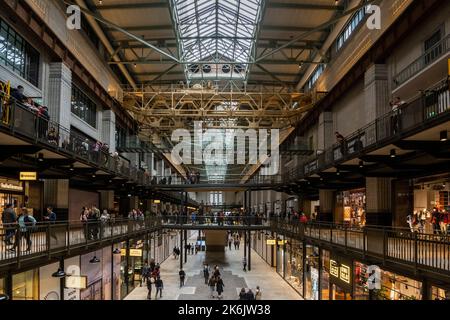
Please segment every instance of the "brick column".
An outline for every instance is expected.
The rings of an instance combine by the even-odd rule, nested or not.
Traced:
[[[377,225],[388,226],[392,225],[391,196],[391,185],[392,181],[391,178],[380,178],[366,177],[366,225]]]
[[[102,123],[102,134],[101,136],[102,142],[106,143],[109,145],[109,149],[111,153],[112,153],[116,151],[116,143],[115,136],[116,124],[115,113],[111,110],[104,110],[103,112]]]
[[[58,221],[78,219],[80,217],[69,217],[69,180],[63,179],[46,179],[44,182],[44,209],[45,211],[47,206],[52,206],[54,211],[57,215],[57,219]],[[81,207],[79,211],[81,212]]]
[[[365,87],[364,91],[365,99],[364,106],[366,123],[369,123],[373,121],[377,118],[390,111],[389,102],[388,77],[388,73],[387,66],[383,64],[374,64],[365,73],[364,83]]]
[[[323,221],[332,222],[333,220],[334,197],[334,190],[319,189],[319,195],[320,209],[317,218],[318,221]]]

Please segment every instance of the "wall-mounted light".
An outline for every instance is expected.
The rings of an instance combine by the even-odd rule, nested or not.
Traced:
[[[391,149],[390,152],[390,156],[391,158],[395,158],[396,156],[396,150],[395,149]]]
[[[447,141],[448,139],[448,134],[447,130],[443,130],[445,131],[441,131],[440,134],[440,141],[443,142]]]
[[[66,277],[66,274],[62,268],[58,268],[58,270],[52,274],[52,277],[59,278],[60,278]]]
[[[92,264],[98,263],[101,261],[95,256],[88,262]]]

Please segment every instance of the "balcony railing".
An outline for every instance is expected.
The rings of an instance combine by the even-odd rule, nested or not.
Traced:
[[[104,221],[39,223],[34,226],[19,226],[15,224],[8,224],[0,225],[0,266],[12,265],[38,258],[64,255],[72,250],[93,250],[89,247],[112,245],[110,243],[123,241],[124,237],[139,237],[147,233],[155,232],[164,229],[180,229],[184,228],[229,230],[236,229],[269,230],[297,239],[319,241],[322,245],[331,245],[364,258],[375,259],[384,263],[389,263],[405,265],[417,269],[450,275],[450,236],[446,234],[436,234],[414,233],[405,228],[393,228],[370,226],[360,228],[339,224],[320,222],[301,223],[297,220],[272,219],[268,220],[261,216],[253,215],[249,216],[235,215],[194,215],[154,216],[144,217],[136,219],[116,219]]]
[[[119,158],[110,154],[108,150],[96,149],[95,144],[89,141],[82,135],[62,126],[56,122],[44,119],[26,105],[18,102],[13,97],[5,97],[4,93],[0,92],[0,126],[14,134],[17,134],[56,151],[63,153],[71,157],[85,162],[107,172],[111,172],[141,184],[149,184],[151,178],[142,171]]]
[[[450,275],[450,235],[446,234],[437,234],[411,233],[409,229],[405,228],[393,228],[370,226],[359,228],[351,227],[347,225],[320,222],[316,222],[304,224],[296,221],[287,221],[280,219],[271,221],[272,230],[302,239],[309,239],[318,240],[326,244],[336,245],[349,252],[353,252],[359,254],[363,257],[374,257],[383,262],[399,263],[409,265],[419,269],[428,270],[432,269],[444,272]]]
[[[446,54],[450,51],[450,35],[449,35],[443,39],[423,54],[394,77],[393,82],[395,89],[412,78],[434,62]]]
[[[354,132],[345,138],[343,144],[336,144],[316,155],[309,158],[297,168],[293,169],[284,176],[284,181],[296,180],[328,168],[357,156],[365,152],[371,148],[382,146],[395,137],[399,137],[413,130],[424,127],[443,117],[448,117],[450,114],[450,98],[449,83],[446,81],[441,84],[424,92],[422,96],[409,103],[402,106],[396,111],[391,111],[365,126]]]
[[[150,182],[153,185],[166,186],[173,185],[192,185],[193,187],[196,185],[234,185],[243,184],[266,185],[274,185],[283,183],[283,176],[278,174],[276,175],[253,175],[225,174],[226,175],[208,176],[209,177],[203,176],[199,177],[195,176],[187,178],[176,176],[153,176]]]

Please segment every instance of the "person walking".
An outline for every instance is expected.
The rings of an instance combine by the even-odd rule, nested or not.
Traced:
[[[156,290],[155,299],[157,299],[158,293],[160,294],[160,298],[162,298],[162,291],[164,287],[163,284],[163,282],[160,276],[158,275],[155,282],[155,286]]]
[[[56,213],[53,212],[53,208],[50,206],[48,207],[47,208],[47,214],[48,215],[44,216],[44,220],[45,220],[50,224],[55,224],[56,218]],[[58,240],[54,229],[52,230],[50,226],[49,227],[49,231],[51,238],[55,239],[56,242]]]
[[[195,248],[193,244],[190,244],[191,254],[192,255],[194,255]]]
[[[231,252],[232,249],[233,237],[230,235],[229,234],[228,241],[228,248]]]
[[[209,270],[210,272],[209,268],[209,265],[207,264],[205,264],[203,268],[203,273],[205,281],[205,284],[208,285],[209,273],[210,275]]]
[[[255,296],[255,300],[261,300],[262,298],[262,294],[261,290],[259,286],[256,287]]]
[[[5,240],[4,240],[6,245],[12,245],[11,240],[14,235],[15,235],[15,224],[17,219],[16,214],[13,208],[12,209],[12,204],[7,204],[2,214],[2,222],[4,226],[6,235],[5,236]]]
[[[246,300],[255,300],[255,296],[252,290],[251,291],[251,287],[246,294],[247,298]]]
[[[222,294],[224,290],[225,285],[224,285],[223,281],[220,276],[217,277],[216,286],[216,290],[218,294],[217,298],[220,299],[222,299]]]
[[[242,288],[239,294],[239,300],[246,300],[247,298],[246,292],[245,288]]]
[[[216,285],[216,280],[213,276],[209,279],[208,284],[208,285],[210,289],[210,294],[211,298],[214,298],[214,293]]]
[[[247,270],[247,264],[246,257],[243,257],[242,264],[243,262],[243,271],[246,272]]]
[[[186,273],[185,272],[183,269],[180,269],[179,273],[180,281],[180,288],[184,286]]]
[[[16,238],[15,244],[14,247],[18,247],[19,251],[20,250],[21,242],[21,237],[23,236],[26,240],[26,242],[27,246],[26,251],[31,251],[31,247],[32,243],[31,238],[31,233],[36,224],[36,220],[33,216],[29,216],[27,208],[23,207],[22,209],[22,213],[18,219],[19,228],[20,232],[20,236]]]
[[[151,277],[147,280],[147,287],[148,291],[147,298],[149,300],[151,300],[152,289],[153,283],[154,285],[155,279]]]
[[[150,281],[148,279],[150,275],[150,268],[147,261],[144,264],[143,268],[142,266],[141,277],[141,285],[139,286],[143,287],[143,283]]]

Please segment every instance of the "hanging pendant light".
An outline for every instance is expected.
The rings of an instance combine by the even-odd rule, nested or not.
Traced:
[[[58,268],[58,270],[52,274],[52,277],[59,278],[60,278],[66,277],[66,274],[62,268]]]
[[[88,262],[92,264],[98,263],[101,261],[95,256]]]

